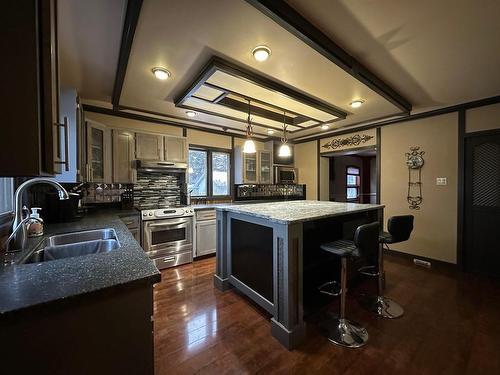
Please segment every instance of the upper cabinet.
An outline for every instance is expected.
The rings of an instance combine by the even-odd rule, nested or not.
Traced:
[[[87,181],[92,182],[112,183],[111,164],[111,131],[106,126],[94,122],[88,121],[87,124]]]
[[[135,133],[136,155],[136,159],[154,161],[162,161],[164,153],[163,140],[163,136],[155,134]]]
[[[188,145],[186,137],[164,136],[164,160],[168,162],[181,163],[188,163]]]
[[[64,119],[59,120],[59,92],[56,0],[28,1],[11,3],[2,9],[0,20],[2,27],[1,45],[3,51],[10,51],[9,58],[2,59],[2,71],[7,73],[3,75],[0,90],[2,101],[2,111],[0,111],[0,146],[2,150],[0,162],[0,176],[29,176],[54,175],[69,167],[64,157],[64,150],[68,148],[68,126]]]
[[[114,129],[112,133],[113,145],[113,182],[118,183],[134,183],[136,179],[136,171],[133,166],[135,155],[135,145],[133,132]]]
[[[259,159],[259,183],[264,184],[269,184],[273,182],[272,173],[272,151],[258,151]]]
[[[235,184],[253,184],[258,183],[265,184],[269,184],[273,182],[272,173],[272,151],[262,150],[252,154],[247,153],[243,153],[241,147],[237,147],[235,150]]]

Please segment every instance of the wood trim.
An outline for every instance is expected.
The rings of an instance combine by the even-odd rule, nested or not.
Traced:
[[[150,117],[145,115],[138,114],[117,110],[85,104],[83,104],[83,109],[86,111],[124,118],[158,124],[163,124],[178,127],[202,131],[209,133],[236,137],[246,139],[246,135],[242,135],[231,133],[227,133],[227,131],[221,130],[209,129],[199,126],[189,124],[181,123],[173,121]],[[256,138],[256,140],[262,141],[268,138]],[[218,125],[210,125],[213,126],[219,126],[227,130],[229,128]],[[231,129],[231,130],[240,132],[240,129]],[[245,132],[241,130],[242,134]]]
[[[413,262],[413,259],[418,259],[426,261],[431,263],[431,268],[438,269],[445,269],[453,271],[459,270],[459,267],[455,264],[439,260],[434,259],[412,254],[399,251],[391,249],[384,248],[384,253],[388,255],[408,260],[409,263],[414,266],[417,267]]]
[[[308,138],[297,139],[292,141],[296,144],[304,143],[324,138],[368,130],[379,127],[417,120],[451,113],[459,111],[463,109],[464,110],[500,103],[500,95],[451,106],[429,111],[406,116],[402,118],[387,120],[376,122],[362,126],[354,127],[356,124],[347,125],[350,127],[340,131],[325,132],[319,135]],[[466,133],[466,137],[473,134],[475,133]]]
[[[318,138],[317,143],[317,200],[320,201],[321,185],[321,176],[320,178],[321,170],[321,160],[320,145],[320,141]]]
[[[410,113],[412,106],[409,101],[370,71],[366,67],[353,57],[301,15],[291,6],[284,1],[276,0],[246,0],[249,4],[253,6],[322,55],[331,61],[346,72],[406,113]]]
[[[122,90],[125,78],[129,58],[135,33],[142,5],[143,0],[128,0],[122,33],[117,69],[112,94],[112,104],[114,109],[118,109]]]
[[[466,133],[464,131],[464,137],[467,138],[478,136],[482,136],[497,135],[500,133],[500,128],[496,129],[491,129],[479,131],[472,132]]]
[[[304,94],[298,91],[243,67],[227,61],[217,56],[212,56],[195,79],[180,95],[175,98],[174,102],[177,107],[184,108],[188,108],[184,104],[185,100],[191,97],[210,77],[214,72],[219,71],[245,80],[259,86],[279,93],[289,98],[327,113],[339,118],[347,118],[347,113],[340,109],[320,100]],[[204,110],[196,109],[197,111],[204,112]],[[268,103],[265,103],[270,106],[274,106]],[[220,88],[224,91],[228,90]]]
[[[457,227],[457,264],[463,271],[465,265],[463,256],[464,242],[465,237],[463,232],[464,230],[464,221],[465,199],[465,140],[466,118],[466,111],[462,109],[458,113],[458,171],[457,175],[458,185],[457,197],[458,201],[457,204],[458,208]]]
[[[381,129],[379,126],[376,130],[376,157],[377,179],[376,183],[377,187],[376,198],[376,203],[380,205],[381,197],[381,145],[382,147],[381,140]]]

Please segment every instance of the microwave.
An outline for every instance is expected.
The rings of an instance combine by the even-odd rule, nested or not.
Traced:
[[[298,182],[298,172],[296,168],[291,167],[279,166],[275,166],[274,169],[274,177],[275,181],[274,182],[278,184],[297,184]]]

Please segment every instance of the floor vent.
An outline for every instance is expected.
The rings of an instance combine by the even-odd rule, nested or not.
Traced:
[[[431,262],[425,261],[420,259],[414,258],[413,261],[415,265],[427,268],[431,268]]]

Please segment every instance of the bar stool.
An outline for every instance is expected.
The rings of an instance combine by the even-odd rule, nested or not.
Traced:
[[[320,286],[319,291],[330,296],[340,296],[339,317],[322,322],[320,326],[326,331],[328,339],[333,343],[346,347],[353,348],[357,348],[362,346],[368,341],[368,333],[366,329],[357,323],[347,319],[345,311],[346,307],[347,281],[347,262],[349,258],[369,256],[376,254],[377,250],[379,233],[379,226],[378,222],[362,225],[356,229],[353,241],[345,240],[340,240],[320,245],[321,249],[341,258],[341,270],[340,291],[336,281],[330,281]]]
[[[359,272],[365,275],[378,277],[377,296],[371,296],[366,298],[362,304],[368,309],[380,317],[391,319],[398,318],[404,314],[404,310],[400,305],[390,298],[383,296],[384,280],[385,276],[384,272],[383,251],[384,244],[388,249],[388,244],[394,244],[408,240],[413,229],[414,215],[391,216],[388,221],[388,232],[382,232],[379,237],[378,269],[373,266],[362,267]],[[369,271],[374,269],[376,271]]]

